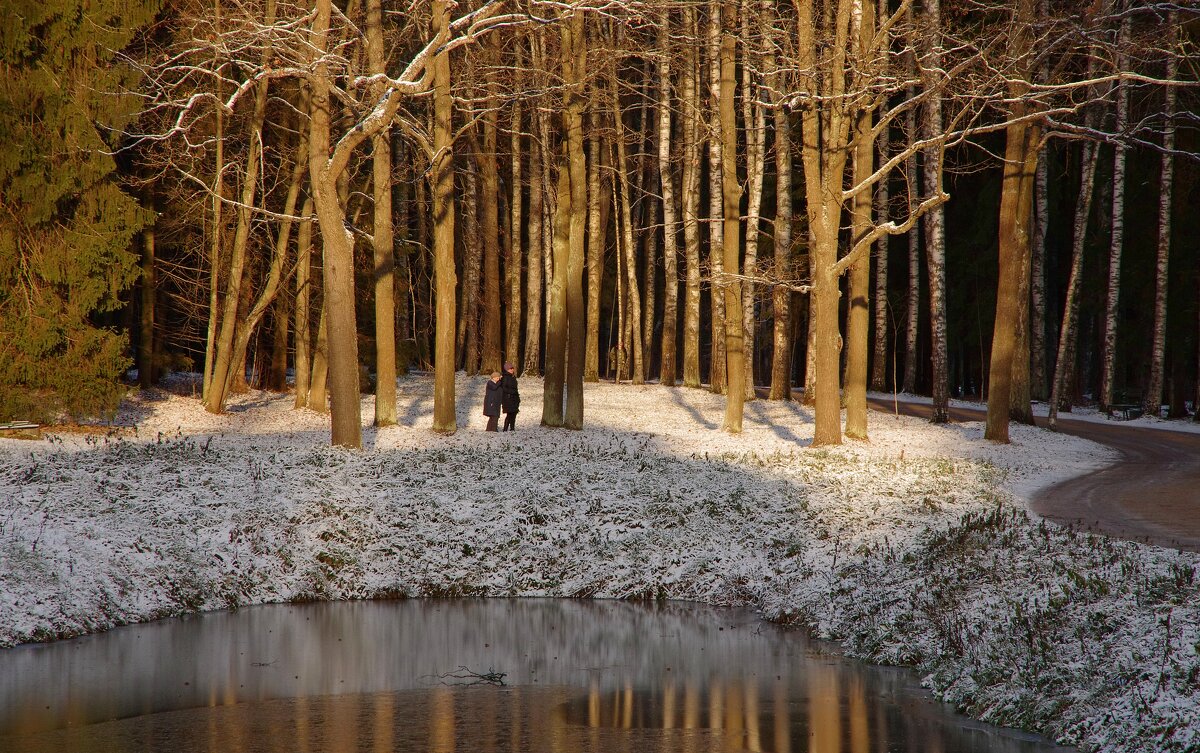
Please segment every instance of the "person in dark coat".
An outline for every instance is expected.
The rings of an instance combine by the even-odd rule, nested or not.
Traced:
[[[498,372],[493,372],[486,386],[483,414],[489,418],[486,431],[496,432],[502,403],[503,390],[500,383],[502,375]]]
[[[505,414],[504,431],[515,430],[516,415],[519,411],[520,399],[518,384],[515,374],[515,366],[511,363],[505,363],[504,372],[501,378],[502,396],[502,409]]]

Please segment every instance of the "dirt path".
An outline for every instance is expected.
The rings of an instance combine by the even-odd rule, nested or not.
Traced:
[[[1112,447],[1122,453],[1122,458],[1112,465],[1049,487],[1036,494],[1031,501],[1033,511],[1049,519],[1107,535],[1200,553],[1200,434],[1141,428],[1119,423],[1101,423],[1064,418],[1059,416],[1060,431]],[[951,408],[951,419],[957,421],[977,421],[985,419],[984,410]],[[928,404],[900,402],[900,413],[928,417],[930,410]],[[870,400],[871,408],[892,413],[895,406],[891,401]]]

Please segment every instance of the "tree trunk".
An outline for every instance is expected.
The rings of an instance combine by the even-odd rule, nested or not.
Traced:
[[[1083,267],[1083,259],[1088,221],[1091,211],[1097,159],[1095,142],[1085,141],[1082,150],[1080,189],[1077,201],[1073,226],[1072,259],[1067,289],[1065,294],[1064,309],[1058,342],[1057,355],[1049,408],[1048,425],[1051,430],[1057,430],[1057,416],[1073,371],[1074,351]]]
[[[772,54],[767,65],[768,89],[775,94],[773,119],[775,144],[776,188],[776,206],[773,237],[775,274],[779,281],[789,281],[793,274],[792,247],[792,173],[793,169],[790,114],[784,103],[785,98],[781,89],[784,84],[779,66]],[[777,284],[772,291],[773,327],[773,346],[770,400],[790,400],[792,383],[793,327],[791,307],[792,291],[789,285]]]
[[[317,331],[316,347],[314,352],[308,404],[310,408],[319,413],[325,413],[329,412],[327,387],[328,375],[328,334],[327,311],[323,297]]]
[[[712,393],[723,394],[726,390],[726,378],[725,297],[718,281],[722,279],[724,271],[723,226],[723,192],[716,189],[724,184],[722,154],[721,120],[719,110],[721,99],[721,48],[722,0],[710,0],[707,36],[709,87],[709,118],[708,141],[709,171],[709,247],[711,332],[710,365],[710,386]],[[728,168],[736,174],[736,162]]]
[[[863,254],[849,269],[844,401],[846,408],[845,435],[851,438],[866,440],[868,435],[866,394],[869,327],[870,254]],[[872,135],[872,111],[863,108],[857,115],[853,160],[853,183],[856,188],[867,182],[874,171],[875,144]],[[851,208],[851,248],[870,233],[874,226],[872,214],[873,196],[870,190],[862,190],[854,195]],[[861,65],[869,65],[875,41],[874,4],[863,1],[858,22],[857,57]]]
[[[520,357],[522,302],[522,267],[523,189],[522,166],[522,111],[520,99],[515,99],[513,103],[510,125],[511,176],[510,224],[507,249],[506,270],[508,278],[508,303],[507,307],[505,360],[519,369],[522,362]]]
[[[661,337],[660,383],[665,386],[675,386],[677,375],[677,359],[676,344],[678,321],[678,294],[679,290],[678,267],[676,196],[675,180],[671,162],[671,139],[672,133],[671,104],[671,69],[670,18],[669,11],[664,10],[660,20],[658,42],[662,55],[659,64],[657,154],[663,211],[663,244],[664,278],[663,325]]]
[[[1018,98],[1024,96],[1026,88],[1014,83],[1010,95],[1017,100],[1011,107],[1011,121],[1006,130],[1006,148],[999,222],[999,274],[996,310],[990,360],[988,403],[985,439],[1008,444],[1014,358],[1021,356],[1016,346],[1021,319],[1020,310],[1025,303],[1020,297],[1028,291],[1021,283],[1022,275],[1028,273],[1022,262],[1028,259],[1029,232],[1039,136],[1039,127],[1021,120],[1028,112],[1027,106]],[[1025,29],[1033,16],[1032,2],[1021,0],[1015,12],[1015,23]],[[1010,43],[1026,53],[1032,41],[1022,32],[1019,39]]]
[[[220,311],[219,307],[220,275],[224,227],[223,211],[225,162],[224,155],[225,130],[224,125],[224,110],[216,107],[213,139],[214,143],[215,174],[211,191],[212,201],[211,241],[209,247],[209,297],[204,368],[202,379],[202,401],[207,407],[212,385],[215,362],[216,338]],[[219,34],[222,28],[221,0],[214,0],[214,30]],[[222,99],[222,78],[219,74],[214,83],[216,99]]]
[[[156,380],[154,336],[155,324],[156,277],[155,262],[155,229],[151,227],[142,232],[143,252],[141,262],[142,274],[140,290],[140,322],[137,364],[139,385],[144,388],[152,387]]]
[[[452,103],[449,53],[443,50],[433,58],[433,153],[430,168],[430,177],[433,211],[433,250],[436,296],[434,414],[432,427],[434,431],[448,434],[456,431],[455,374],[456,269],[454,255],[455,215],[452,142]],[[432,31],[441,39],[448,34],[448,0],[432,0]]]
[[[629,325],[634,334],[630,343],[632,367],[631,379],[634,384],[643,384],[645,380],[645,367],[641,335],[641,297],[639,292],[631,206],[631,188],[629,180],[629,162],[627,158],[625,142],[626,135],[615,76],[611,80],[610,93],[616,130],[617,164],[616,172],[621,190],[620,204],[623,229],[624,264],[626,275]]]
[[[373,193],[373,226],[372,237],[374,286],[376,369],[376,394],[374,424],[378,427],[394,425],[397,419],[396,400],[396,356],[394,268],[395,262],[393,223],[391,130],[385,127],[372,137]],[[368,69],[372,75],[386,74],[386,55],[384,45],[382,14],[382,0],[367,0],[367,22],[366,26]],[[381,97],[384,92],[384,84],[376,86],[375,97]]]
[[[285,295],[276,295],[274,302],[272,314],[272,333],[271,360],[267,386],[269,390],[276,392],[287,392],[288,336],[290,321],[290,299]]]
[[[535,376],[541,374],[541,330],[543,302],[543,244],[544,182],[543,178],[544,145],[538,138],[530,138],[530,195],[528,228],[526,337],[524,373]],[[539,116],[535,108],[531,113],[531,126],[535,123]]]
[[[604,253],[605,229],[600,206],[606,199],[600,180],[600,116],[599,109],[594,101],[588,111],[588,130],[590,134],[588,140],[588,237],[587,241],[588,293],[587,350],[583,358],[583,381],[600,381],[600,290],[604,285]]]
[[[569,429],[582,429],[584,413],[583,389],[586,342],[586,321],[583,282],[585,258],[585,232],[587,217],[587,167],[584,149],[583,112],[585,101],[583,77],[586,64],[586,52],[584,34],[584,16],[576,12],[563,27],[563,57],[564,77],[567,87],[564,93],[570,196],[570,214],[567,258],[565,259],[567,332],[565,382],[565,412],[562,425]]]
[[[1153,329],[1150,373],[1143,406],[1148,415],[1159,416],[1163,399],[1163,379],[1165,359],[1167,308],[1169,284],[1168,272],[1171,243],[1174,170],[1176,90],[1169,82],[1165,87],[1163,149],[1161,156],[1160,193],[1158,212],[1158,235],[1155,283],[1155,312]],[[1168,82],[1174,81],[1178,74],[1178,57],[1175,53],[1179,32],[1177,11],[1171,11],[1168,16],[1168,26],[1171,31],[1171,51],[1167,59],[1166,78]]]
[[[484,250],[481,224],[479,220],[479,209],[483,202],[479,189],[478,166],[469,162],[464,173],[466,202],[462,204],[464,245],[462,300],[462,312],[459,331],[464,369],[468,375],[480,374],[481,358],[480,315],[481,309],[480,294]],[[471,138],[471,150],[477,154],[479,149],[476,141]]]
[[[742,67],[742,100],[744,127],[746,131],[747,211],[743,271],[745,278],[741,302],[742,310],[741,317],[744,335],[744,392],[746,401],[755,399],[755,350],[757,322],[755,280],[758,275],[758,251],[765,165],[766,109],[762,99],[767,93],[752,83],[749,43],[751,38],[750,25],[751,14],[749,0],[742,0],[741,30],[747,48],[746,61]],[[770,47],[770,42],[763,37],[757,65],[762,68]],[[769,10],[769,2],[759,2],[764,13]]]
[[[932,423],[945,423],[949,421],[949,385],[947,345],[944,212],[940,204],[925,215],[926,244],[930,313],[932,384],[932,410],[930,419]],[[940,0],[925,0],[924,11],[930,31],[923,36],[930,49],[928,70],[942,71]],[[927,195],[933,195],[942,189],[942,146],[932,146],[924,152],[924,190]],[[930,92],[924,112],[924,137],[929,140],[940,136],[943,129],[941,93]],[[937,82],[927,82],[927,87]]]
[[[559,162],[556,207],[553,231],[553,273],[547,293],[548,324],[546,334],[545,374],[543,396],[543,410],[541,424],[545,426],[564,427],[564,391],[566,364],[567,314],[566,302],[567,290],[567,267],[570,250],[572,209],[570,162],[564,159]]]
[[[502,349],[500,259],[500,231],[499,212],[500,184],[497,162],[499,100],[495,93],[495,81],[489,80],[489,92],[481,122],[482,138],[482,149],[476,152],[476,161],[479,167],[482,215],[481,220],[483,281],[481,370],[485,375],[502,370]],[[490,60],[495,60],[494,45],[490,42],[496,37],[489,37],[486,56]]]
[[[700,352],[700,240],[699,213],[701,166],[700,118],[701,104],[698,69],[699,63],[696,45],[687,44],[684,51],[685,69],[683,73],[683,119],[682,123],[684,162],[682,172],[683,190],[682,205],[686,284],[684,305],[683,362],[683,381],[685,386],[696,388],[701,387]],[[690,3],[684,7],[685,35],[687,39],[695,39],[698,29],[694,7]]]
[[[1125,182],[1126,166],[1126,147],[1123,140],[1129,124],[1128,84],[1122,79],[1116,82],[1116,132],[1118,136],[1114,149],[1112,205],[1111,220],[1112,226],[1105,316],[1104,323],[1101,380],[1099,395],[1100,410],[1104,413],[1113,402],[1114,392],[1117,329],[1119,321],[1120,284],[1124,237]],[[1118,36],[1116,70],[1128,71],[1130,66],[1129,45],[1131,14],[1126,12],[1122,17]]]
[[[920,296],[920,249],[921,227],[918,223],[907,233],[908,259],[908,283],[906,299],[905,340],[905,353],[904,372],[901,391],[908,394],[915,394],[917,390]],[[918,165],[915,157],[906,162],[906,178],[908,211],[913,212],[918,201],[919,191]],[[917,138],[917,114],[915,106],[906,112],[906,132],[909,143]],[[909,87],[906,96],[910,100],[916,96],[915,87]]]
[[[293,322],[295,349],[294,372],[296,377],[294,408],[301,408],[309,405],[310,379],[311,373],[310,350],[311,336],[310,311],[311,289],[310,276],[312,249],[312,234],[313,224],[310,219],[313,211],[312,196],[306,196],[301,212],[305,220],[301,223],[297,236],[297,263],[295,285],[295,309]]]
[[[738,280],[741,239],[740,219],[741,186],[738,180],[736,165],[737,134],[735,108],[736,36],[725,28],[721,33],[719,119],[721,124],[723,219],[723,231],[724,271],[730,276],[722,286],[725,303],[725,350],[727,354],[727,380],[726,405],[723,429],[730,433],[741,433],[745,398],[746,362],[744,351],[744,331],[742,319],[742,286]],[[733,3],[726,3],[727,14],[733,16]]]

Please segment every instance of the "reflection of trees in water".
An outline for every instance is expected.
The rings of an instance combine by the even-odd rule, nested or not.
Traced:
[[[1045,750],[1036,743],[1005,737],[946,715],[945,708],[911,692],[913,678],[902,671],[872,668],[816,652],[803,635],[764,624],[750,613],[675,603],[644,605],[622,602],[547,600],[429,601],[275,606],[139,626],[31,650],[0,653],[0,751],[93,753],[112,750],[235,751],[242,753],[357,753],[383,751],[434,753],[620,753],[763,751],[777,753],[847,753],[895,751],[998,753]],[[461,665],[506,671],[505,686],[442,686],[436,676]]]

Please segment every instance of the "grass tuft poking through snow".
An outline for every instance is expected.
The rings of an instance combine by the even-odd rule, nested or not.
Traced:
[[[72,635],[179,613],[274,601],[451,595],[670,598],[753,606],[770,619],[800,623],[872,661],[915,665],[938,693],[981,719],[1036,730],[1084,748],[1111,751],[1194,751],[1200,748],[1200,557],[1069,531],[1033,518],[1015,494],[1094,467],[1110,458],[1106,450],[1077,439],[1014,425],[1011,446],[984,443],[981,424],[934,426],[916,419],[872,414],[870,442],[811,450],[811,413],[794,403],[749,402],[743,434],[721,434],[722,398],[697,390],[589,384],[585,396],[587,429],[577,432],[538,428],[541,382],[522,378],[523,406],[516,434],[485,434],[479,405],[484,379],[459,376],[459,433],[449,438],[431,433],[432,384],[426,376],[400,380],[400,426],[365,430],[363,452],[330,448],[326,417],[291,409],[291,397],[259,393],[236,397],[226,415],[208,415],[194,398],[147,390],[128,400],[120,420],[130,428],[119,436],[51,434],[43,444],[0,439],[0,495],[11,501],[0,513],[0,646]]]

